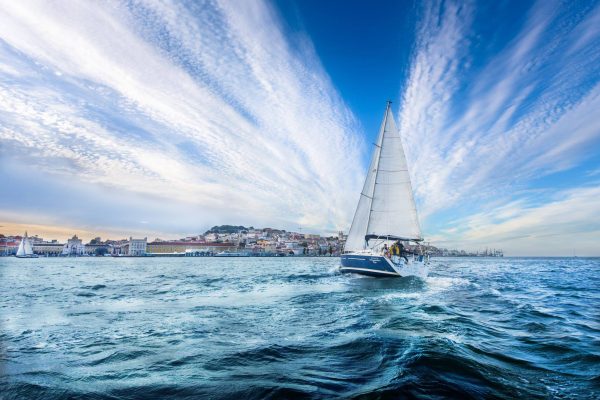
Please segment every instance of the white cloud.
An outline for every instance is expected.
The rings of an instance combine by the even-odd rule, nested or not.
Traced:
[[[274,12],[264,2],[217,2],[198,5],[166,1],[148,1],[132,5],[117,3],[24,1],[4,3],[0,13],[0,50],[7,56],[0,70],[0,137],[4,143],[2,150],[31,164],[76,179],[196,204],[200,214],[207,204],[223,216],[244,214],[256,215],[256,225],[277,223],[323,229],[347,228],[360,186],[362,145],[353,116],[341,100],[313,53],[296,53],[286,39]],[[15,76],[16,65],[28,78]]]
[[[434,217],[437,212],[451,210],[456,207],[501,199],[509,203],[516,188],[526,187],[531,180],[576,166],[593,155],[600,144],[600,122],[594,110],[600,109],[600,86],[597,77],[600,72],[600,53],[596,50],[600,39],[600,30],[589,21],[596,21],[600,6],[585,13],[568,13],[560,4],[540,1],[532,7],[520,32],[508,44],[493,43],[500,49],[487,59],[479,53],[483,45],[472,23],[474,5],[468,2],[459,7],[455,2],[427,3],[417,36],[411,68],[400,109],[400,127],[406,147],[418,203],[427,227],[427,217]],[[472,62],[474,57],[478,62],[476,69]]]
[[[599,240],[600,236],[600,224],[597,219],[600,214],[600,186],[559,191],[545,204],[533,206],[522,200],[486,210],[455,221],[452,224],[461,228],[437,237],[437,241],[446,246],[462,247],[466,244],[472,248],[481,248],[492,244],[509,250],[508,255],[521,256],[541,254],[552,256],[570,256],[574,250],[579,256],[600,256]]]

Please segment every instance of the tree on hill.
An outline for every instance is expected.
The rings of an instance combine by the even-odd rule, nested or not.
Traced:
[[[250,230],[254,229],[255,228],[251,226],[247,228],[243,226],[226,225],[223,225],[219,226],[214,226],[209,230],[204,233],[204,235],[207,235],[213,233],[222,234],[226,234],[237,233],[241,231],[243,233],[247,233],[249,229]]]
[[[108,253],[108,248],[104,247],[99,247],[95,249],[95,254],[98,256],[103,256]]]

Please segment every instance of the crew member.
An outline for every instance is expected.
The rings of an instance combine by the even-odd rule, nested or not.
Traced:
[[[404,258],[406,262],[407,263],[408,263],[408,259],[404,250],[404,248],[403,244],[399,241],[397,241],[395,245],[398,249],[398,252],[399,256]]]
[[[396,243],[394,243],[390,248],[391,258],[394,263],[397,264],[399,263],[399,256],[400,250]]]

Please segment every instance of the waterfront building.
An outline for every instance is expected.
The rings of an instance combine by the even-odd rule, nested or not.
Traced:
[[[83,241],[76,236],[78,235],[74,235],[71,239],[68,239],[67,243],[63,246],[62,255],[67,256],[80,256],[85,254],[85,247],[82,242]]]
[[[303,255],[305,250],[305,248],[301,246],[299,242],[295,241],[288,241],[286,242],[285,243],[285,252],[289,254],[298,255]]]
[[[0,242],[0,255],[5,256],[11,255],[15,255],[18,249],[19,245],[20,242],[15,240],[10,239],[5,241]]]
[[[152,254],[184,253],[188,250],[200,251],[217,253],[224,251],[236,251],[238,246],[234,243],[226,243],[208,242],[192,241],[188,242],[184,241],[164,241],[156,242],[147,243],[147,253]]]
[[[256,245],[251,245],[253,246],[246,246],[245,250],[251,254],[254,255],[263,255],[266,253],[264,249],[260,246]]]
[[[147,236],[143,239],[134,239],[130,236],[128,243],[126,244],[127,248],[127,256],[142,256],[146,254],[147,250]]]
[[[56,242],[58,241],[54,241],[50,242],[33,243],[33,253],[42,256],[58,256],[62,255],[65,244]]]
[[[88,244],[85,245],[85,254],[90,255],[95,255],[95,256],[99,255],[110,254],[112,251],[111,246],[108,244],[93,240],[93,241]]]
[[[263,241],[261,241],[260,247],[262,248],[265,253],[276,253],[277,251],[277,244],[273,242]]]
[[[128,241],[124,240],[121,240],[117,241],[113,241],[112,244],[112,250],[111,254],[114,255],[127,255],[128,251]]]
[[[111,241],[110,245],[112,248],[110,252],[112,255],[119,256],[143,256],[148,253],[147,248],[147,237],[142,239],[135,239],[131,237],[127,240]]]

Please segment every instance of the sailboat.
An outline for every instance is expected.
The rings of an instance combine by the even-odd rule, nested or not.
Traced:
[[[27,232],[25,232],[25,234],[21,241],[17,251],[16,256],[18,258],[36,258],[39,256],[35,254],[34,254],[31,243],[30,242],[28,238]]]
[[[366,275],[384,277],[396,277],[413,276],[426,277],[428,272],[429,256],[423,253],[421,246],[422,238],[406,159],[397,127],[391,109],[391,102],[388,100],[384,117],[375,146],[369,168],[341,258],[341,272],[356,273]],[[399,255],[391,255],[387,249],[394,244],[401,244],[405,250]]]

